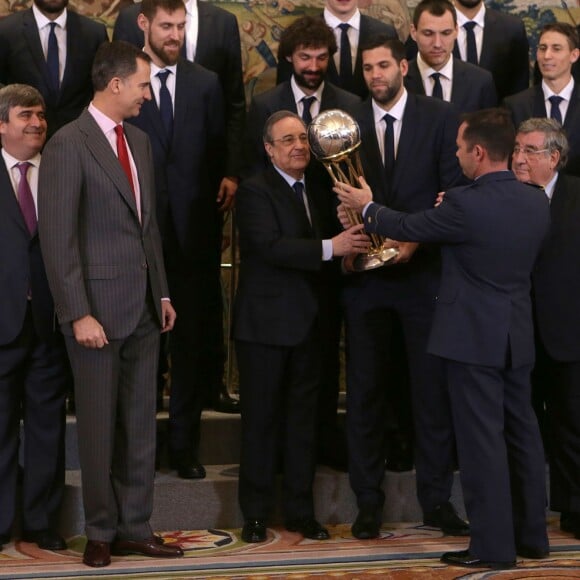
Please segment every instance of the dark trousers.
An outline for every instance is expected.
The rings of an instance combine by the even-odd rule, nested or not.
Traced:
[[[150,303],[145,308],[137,328],[125,339],[111,340],[103,349],[90,349],[79,345],[72,336],[65,337],[74,376],[78,435],[86,534],[89,540],[110,542],[116,538],[138,540],[150,537],[152,533],[149,523],[153,506],[156,436],[156,378],[160,330],[153,307]]]
[[[547,551],[545,471],[543,447],[536,417],[531,404],[530,365],[515,369],[477,366],[445,360],[457,445],[461,480],[467,514],[471,529],[470,552],[478,558],[493,561],[515,561],[517,545]]]
[[[312,487],[315,470],[315,429],[320,367],[318,345],[318,331],[314,328],[303,343],[293,347],[283,347],[236,341],[236,351],[239,371],[242,432],[239,488],[239,499],[242,512],[246,519],[266,519],[272,514],[278,451],[282,446],[284,478],[284,512],[287,519],[293,519],[313,517]]]
[[[22,505],[22,525],[25,530],[40,530],[55,527],[64,489],[65,394],[70,381],[64,342],[55,338],[54,342],[48,343],[40,339],[35,331],[29,306],[21,334],[12,343],[0,346],[0,534],[9,534],[15,516],[16,494],[19,464],[20,420],[24,419],[24,435]]]
[[[384,472],[385,397],[392,380],[388,365],[393,337],[393,318],[397,317],[402,328],[409,365],[415,433],[415,458],[418,498],[424,512],[430,511],[440,504],[449,500],[452,485],[455,452],[449,400],[440,359],[427,354],[426,347],[431,324],[433,304],[438,284],[437,277],[427,272],[418,272],[410,276],[396,275],[391,279],[373,273],[360,288],[348,288],[345,293],[347,352],[347,436],[349,448],[349,471],[351,486],[357,497],[358,506],[381,509],[384,502],[384,494],[381,488]]]

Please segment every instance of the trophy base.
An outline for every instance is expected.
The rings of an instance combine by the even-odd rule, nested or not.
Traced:
[[[397,248],[392,247],[388,248],[382,248],[379,250],[372,251],[371,253],[358,255],[354,260],[353,265],[353,269],[357,272],[361,272],[376,269],[384,266],[397,256],[399,252]]]

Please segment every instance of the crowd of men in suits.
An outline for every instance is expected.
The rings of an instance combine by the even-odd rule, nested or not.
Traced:
[[[0,306],[0,547],[11,539],[19,475],[19,420],[23,416],[21,538],[53,551],[67,548],[56,527],[64,486],[64,417],[66,392],[74,381],[87,542],[83,560],[90,567],[108,566],[112,553],[178,558],[184,552],[155,535],[150,526],[156,451],[155,415],[160,363],[171,357],[169,454],[171,466],[185,480],[206,477],[198,454],[203,405],[242,413],[239,501],[244,518],[243,541],[264,542],[273,507],[276,472],[283,467],[285,528],[317,541],[330,536],[314,514],[312,487],[317,462],[348,471],[358,510],[351,534],[361,540],[379,537],[385,500],[382,484],[385,468],[416,469],[417,493],[425,524],[451,535],[472,536],[468,550],[443,555],[445,563],[470,567],[510,568],[518,556],[543,559],[549,552],[544,521],[545,487],[542,443],[531,401],[541,422],[550,462],[551,508],[561,512],[561,528],[580,537],[580,495],[578,433],[578,273],[574,268],[580,143],[580,108],[573,68],[580,55],[578,33],[570,24],[552,23],[542,29],[537,50],[539,84],[529,89],[529,45],[521,19],[485,7],[482,0],[422,0],[414,10],[410,38],[403,45],[392,26],[360,14],[356,0],[326,0],[323,16],[299,18],[285,30],[279,43],[277,86],[251,98],[247,115],[236,17],[208,3],[191,0],[144,0],[120,11],[110,43],[104,26],[67,9],[67,0],[35,0],[31,8],[2,19],[0,26],[0,134],[3,162],[0,166],[0,272],[4,272]],[[365,177],[358,185],[336,183],[308,148],[307,126],[320,112],[340,108],[357,120],[361,137],[359,152]],[[220,280],[223,216],[236,200],[241,264],[232,326],[240,378],[240,402],[223,387],[224,342]],[[392,237],[398,255],[384,268],[358,272],[353,257],[366,252],[373,233]],[[343,326],[346,345],[347,429],[338,421],[339,353]],[[460,469],[469,524],[459,516],[449,497],[457,462]],[[344,207],[364,214],[364,225],[349,223]]]

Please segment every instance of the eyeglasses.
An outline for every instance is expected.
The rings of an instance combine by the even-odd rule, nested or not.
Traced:
[[[515,146],[513,150],[513,157],[521,153],[524,157],[529,158],[546,152],[550,152],[548,148],[541,149],[537,149],[528,146],[526,147]]]
[[[280,142],[285,146],[289,146],[293,145],[297,140],[302,144],[307,144],[308,140],[307,134],[304,133],[299,135],[288,135],[278,139],[272,139],[272,143]]]

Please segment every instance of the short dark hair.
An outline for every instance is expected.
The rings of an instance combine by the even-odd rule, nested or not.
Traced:
[[[413,24],[416,29],[421,16],[425,11],[434,16],[443,16],[446,12],[450,12],[452,14],[454,25],[457,25],[457,14],[454,5],[448,0],[422,0],[415,8],[413,15]]]
[[[490,160],[496,162],[507,161],[513,152],[515,140],[515,130],[510,113],[507,109],[499,108],[491,108],[464,114],[461,119],[466,125],[463,134],[463,138],[468,145],[470,150],[476,145],[482,146],[486,150]]]
[[[15,107],[30,107],[41,106],[45,109],[45,102],[40,92],[34,87],[24,84],[10,84],[0,89],[0,122],[8,122],[10,110]]]
[[[150,64],[151,60],[146,53],[127,42],[123,41],[114,41],[112,42],[104,42],[98,49],[95,55],[92,68],[92,80],[94,91],[97,92],[104,91],[111,80],[116,77],[125,79],[134,74],[137,70],[137,60],[140,59]]]
[[[154,18],[158,10],[161,9],[170,14],[178,10],[186,11],[183,0],[142,0],[140,12],[150,21]]]
[[[556,32],[563,35],[567,38],[569,45],[571,51],[579,47],[580,43],[579,35],[576,27],[568,23],[562,22],[554,22],[545,25],[542,29],[539,36],[538,45],[541,41],[542,35],[547,32]]]
[[[397,38],[394,38],[385,34],[380,34],[372,37],[360,46],[360,50],[361,56],[364,51],[372,50],[381,47],[389,49],[398,64],[404,59],[406,59],[406,52],[404,44]]]
[[[286,118],[293,118],[298,120],[304,127],[306,132],[306,126],[303,120],[300,116],[293,112],[288,110],[281,110],[272,114],[266,121],[263,130],[263,143],[272,143],[272,138],[271,131],[273,126],[280,121]]]
[[[305,16],[294,21],[289,27],[285,29],[280,39],[278,51],[278,60],[284,60],[292,55],[297,48],[301,46],[308,48],[328,48],[329,55],[333,55],[337,50],[337,46],[336,39],[332,30],[322,18],[317,17]]]

